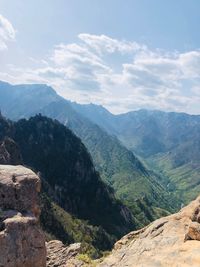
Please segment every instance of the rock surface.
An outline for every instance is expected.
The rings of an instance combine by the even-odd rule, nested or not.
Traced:
[[[38,194],[40,190],[41,186],[40,180],[36,174],[32,171],[22,166],[0,165],[0,207],[7,210],[9,209],[16,210],[22,212],[26,211],[27,212],[31,212],[37,217],[39,216],[40,210],[38,202]]]
[[[177,213],[157,220],[148,226],[138,231],[131,232],[116,243],[112,252],[103,262],[98,265],[100,267],[151,267],[187,267],[191,266],[196,267],[200,266],[200,197],[194,201]]]
[[[65,246],[61,241],[54,240],[52,241],[51,241],[46,244],[47,250],[47,266],[50,267],[80,267],[84,265],[80,260],[76,259],[76,257],[80,252],[81,248],[81,244],[80,243],[76,243],[69,246]]]
[[[40,212],[38,202],[38,193],[40,189],[40,181],[37,175],[33,172],[25,167],[19,166],[0,165],[0,267],[46,267],[46,252],[44,236],[38,225],[38,218]]]

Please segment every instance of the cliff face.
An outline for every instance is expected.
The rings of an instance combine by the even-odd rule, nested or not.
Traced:
[[[124,237],[116,243],[111,255],[106,258],[98,267],[112,267],[110,266],[121,267],[125,266],[128,267],[157,267],[155,266],[164,267],[172,266],[173,267],[200,266],[200,222],[200,196],[179,212],[173,215],[159,219],[141,230],[132,232]]]
[[[0,266],[5,267],[46,267],[46,252],[44,236],[38,226],[38,219],[40,212],[38,201],[38,193],[40,190],[40,181],[37,175],[36,175],[30,170],[21,166],[0,165]]]

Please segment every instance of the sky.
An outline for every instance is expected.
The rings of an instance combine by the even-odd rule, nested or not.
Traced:
[[[158,109],[168,111],[186,112],[192,114],[200,114],[200,36],[199,32],[200,18],[200,0],[194,0],[45,0],[0,0],[0,79],[14,84],[25,83],[45,83],[52,86],[58,93],[67,99],[81,103],[93,103],[102,105],[112,112],[117,114],[142,108],[151,109]]]

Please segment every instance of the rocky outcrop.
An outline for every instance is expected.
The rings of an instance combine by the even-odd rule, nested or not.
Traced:
[[[37,175],[33,172],[25,167],[19,166],[0,165],[0,267],[46,267],[46,252],[44,236],[38,225],[38,220],[40,212],[38,201],[38,193],[40,190],[40,181]]]
[[[40,180],[36,174],[32,171],[22,166],[18,166],[0,165],[0,208],[8,210],[15,210],[21,212],[32,212],[33,215],[38,218],[40,211],[38,194],[40,190],[41,185]]]
[[[100,267],[125,267],[169,267],[167,266],[176,267],[181,267],[192,266],[196,267],[200,266],[200,221],[200,197],[194,201],[177,213],[157,220],[148,226],[138,231],[131,232],[116,243],[112,252],[103,262],[98,265]]]
[[[54,266],[61,267],[80,267],[84,265],[84,263],[76,258],[76,256],[80,253],[81,249],[81,245],[80,243],[76,243],[69,246],[65,246],[61,241],[54,240],[52,241],[51,241],[46,244],[47,248],[47,267],[56,267]]]

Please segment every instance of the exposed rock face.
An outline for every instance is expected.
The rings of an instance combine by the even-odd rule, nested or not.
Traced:
[[[16,166],[0,165],[0,267],[46,267],[46,252],[44,235],[38,226],[38,218],[40,212],[38,202],[38,193],[40,189],[40,181],[37,175],[27,168],[20,166]]]
[[[7,164],[14,165],[18,165],[22,164],[22,158],[19,147],[18,146],[11,138],[6,137],[1,143],[0,141],[0,164]]]
[[[98,267],[125,267],[166,267],[170,266],[173,267],[200,266],[200,221],[200,197],[194,201],[177,213],[157,220],[148,226],[138,231],[131,232],[116,243],[111,255],[106,258]]]
[[[64,244],[60,241],[55,240],[51,241],[46,244],[47,248],[47,266],[50,267],[80,267],[84,265],[80,260],[76,259],[76,257],[80,252],[81,248],[81,244],[79,243],[73,244],[67,247],[63,245]]]

